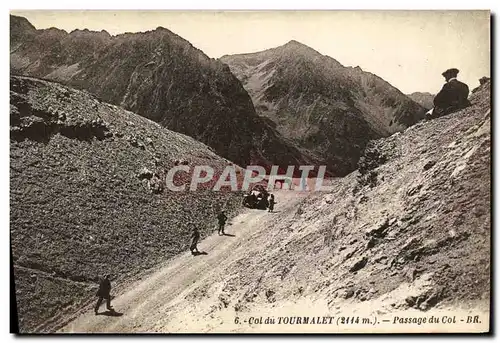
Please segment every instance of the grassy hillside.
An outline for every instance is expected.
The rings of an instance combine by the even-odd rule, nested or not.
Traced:
[[[95,294],[97,276],[109,273],[113,275],[115,285],[186,249],[189,243],[192,225],[200,225],[203,236],[215,228],[217,210],[225,207],[231,214],[240,205],[240,194],[225,191],[213,192],[206,189],[194,192],[173,192],[162,186],[161,181],[173,164],[210,165],[219,173],[229,162],[215,154],[209,147],[187,136],[164,129],[158,124],[119,107],[102,102],[86,92],[74,90],[57,84],[24,77],[11,77],[10,134],[10,231],[15,275],[17,303],[21,331],[32,331],[52,318],[77,307]]]

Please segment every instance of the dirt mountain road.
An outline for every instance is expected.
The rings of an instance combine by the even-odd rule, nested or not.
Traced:
[[[113,299],[112,304],[119,316],[95,315],[90,307],[76,319],[58,332],[91,333],[103,333],[108,332],[125,333],[130,332],[139,333],[159,331],[155,328],[157,322],[169,315],[167,309],[183,298],[183,294],[196,287],[206,278],[220,273],[225,265],[229,264],[233,259],[238,257],[238,251],[245,248],[245,244],[252,244],[249,240],[250,236],[266,230],[268,222],[288,209],[293,209],[306,195],[305,193],[285,191],[279,191],[279,212],[271,214],[261,210],[246,210],[241,214],[229,221],[230,225],[226,226],[226,236],[219,236],[215,233],[200,242],[198,246],[200,252],[206,252],[206,255],[191,256],[190,252],[186,252],[174,258],[150,276],[131,284],[126,290]],[[104,304],[100,308],[100,314],[106,309]],[[161,332],[169,332],[168,328],[162,328]]]

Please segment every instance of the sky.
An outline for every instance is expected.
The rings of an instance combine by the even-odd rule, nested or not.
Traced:
[[[282,45],[293,39],[309,46],[322,54],[330,56],[346,66],[358,66],[383,78],[404,93],[419,91],[437,93],[445,82],[440,73],[449,68],[459,68],[458,78],[469,85],[471,90],[479,85],[478,79],[484,76],[490,76],[490,11],[225,11],[11,11],[12,14],[24,16],[38,29],[56,27],[70,32],[75,29],[105,30],[114,35],[126,32],[143,32],[162,26],[181,36],[210,57],[217,58],[227,54],[255,52]]]

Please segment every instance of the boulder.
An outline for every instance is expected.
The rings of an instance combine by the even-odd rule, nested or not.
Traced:
[[[355,272],[365,267],[368,261],[368,259],[367,257],[363,257],[357,261],[349,270],[349,272]]]

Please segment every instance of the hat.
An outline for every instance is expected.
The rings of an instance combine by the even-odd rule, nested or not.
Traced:
[[[459,72],[459,70],[455,68],[450,68],[452,69],[449,69],[443,72],[442,75],[445,76],[449,75],[455,77]]]

